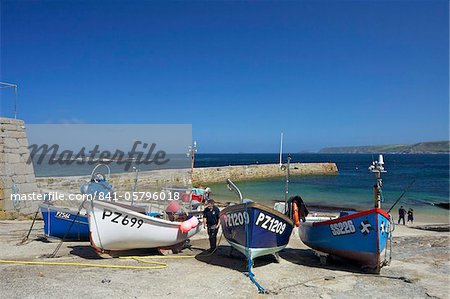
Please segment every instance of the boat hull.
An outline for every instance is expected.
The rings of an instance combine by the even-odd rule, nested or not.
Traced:
[[[384,210],[378,209],[372,209],[325,221],[307,221],[301,224],[299,230],[299,234],[302,241],[311,248],[321,252],[330,254],[355,261],[365,268],[378,269],[383,266],[384,256],[386,252],[386,247],[391,231],[391,224],[389,215]]]
[[[110,202],[94,200],[86,204],[88,215],[91,246],[100,251],[118,251],[134,249],[153,248],[167,248],[182,243],[197,233],[201,230],[200,224],[188,232],[182,232],[180,228],[182,222],[173,222],[150,216],[131,210],[123,206],[116,205]]]
[[[57,238],[61,239],[65,237],[66,240],[81,241],[89,241],[89,228],[87,215],[83,214],[77,215],[78,211],[46,204],[40,204],[39,207],[41,213],[44,221],[44,236],[52,238]]]
[[[256,203],[245,203],[228,207],[221,211],[220,216],[220,221],[224,235],[231,246],[251,259],[265,255],[273,254],[283,249],[288,243],[293,227],[293,223],[289,218],[277,211]],[[246,235],[246,225],[248,230],[248,235]]]

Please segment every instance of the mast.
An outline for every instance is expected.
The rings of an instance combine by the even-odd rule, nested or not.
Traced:
[[[283,166],[282,165],[282,156],[283,140],[283,132],[281,132],[280,148],[279,161],[279,167]]]
[[[382,182],[381,173],[383,173],[387,172],[384,168],[384,161],[383,156],[384,155],[380,154],[378,160],[379,161],[373,161],[369,168],[370,171],[375,174],[376,179],[376,183],[373,187],[374,199],[374,207],[377,208],[381,208],[381,202],[383,201],[382,190]]]

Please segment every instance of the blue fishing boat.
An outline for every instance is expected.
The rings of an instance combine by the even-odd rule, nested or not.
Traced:
[[[240,204],[232,205],[222,210],[220,214],[220,222],[223,234],[231,246],[246,256],[248,272],[246,274],[258,289],[259,293],[266,293],[266,291],[255,279],[252,271],[253,259],[260,256],[269,255],[275,255],[278,261],[278,252],[287,246],[293,229],[293,222],[289,217],[278,211],[252,201],[248,199],[243,199],[242,194],[235,184],[229,178],[227,181],[228,188],[239,196]]]
[[[220,214],[220,222],[224,236],[231,246],[242,253],[250,260],[260,256],[274,254],[280,251],[288,244],[293,228],[293,222],[289,217],[275,210],[260,204],[247,200],[243,200],[239,189],[229,180],[227,180],[228,186],[234,190],[240,196],[241,204],[232,205],[222,210]]]
[[[385,172],[383,158],[381,154],[378,161],[373,162],[368,169],[376,175],[377,181],[374,187],[374,193],[375,207],[371,209],[358,212],[350,211],[342,211],[338,217],[307,217],[305,221],[299,226],[299,234],[302,241],[311,248],[317,251],[320,256],[325,257],[330,254],[354,261],[361,265],[363,268],[372,272],[379,273],[382,267],[389,264],[390,260],[390,248],[387,246],[391,244],[393,225],[390,215],[385,210],[381,209],[382,194],[381,189],[382,184],[381,173]]]
[[[89,241],[89,229],[87,216],[84,212],[83,214],[78,214],[78,210],[54,206],[53,204],[45,203],[38,205],[44,221],[44,234],[46,237],[63,239],[77,241]]]
[[[293,226],[292,221],[284,215],[263,205],[253,202],[248,202],[228,207],[221,212],[220,217],[223,233],[230,245],[251,259],[253,259],[260,256],[274,254],[285,248],[289,241]]]

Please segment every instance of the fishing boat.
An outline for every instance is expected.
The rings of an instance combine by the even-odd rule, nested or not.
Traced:
[[[75,241],[89,241],[89,231],[87,215],[83,212],[79,213],[78,210],[55,206],[50,203],[44,203],[39,205],[39,209],[42,215],[44,223],[44,236],[48,238],[56,238]]]
[[[251,261],[257,257],[266,255],[275,254],[287,246],[293,229],[293,222],[289,217],[278,211],[247,199],[243,199],[241,191],[238,188],[229,178],[227,182],[229,189],[237,193],[240,199],[240,204],[232,205],[222,210],[220,214],[220,222],[224,236],[231,246],[246,256]]]
[[[89,241],[89,229],[87,213],[84,209],[77,209],[66,207],[55,206],[53,202],[48,201],[39,205],[39,209],[42,215],[44,222],[44,236],[48,238],[55,238],[74,241]],[[110,177],[110,168],[104,164],[98,164],[93,170],[89,180],[80,187],[81,193],[84,195],[93,197],[100,196],[106,197],[113,189],[112,185],[107,181]],[[100,167],[104,167],[106,171],[99,171]]]
[[[162,202],[158,203],[151,201],[150,205],[135,205],[132,198],[131,203],[114,201],[107,197],[97,197],[84,203],[84,207],[87,211],[88,217],[90,242],[92,247],[99,252],[109,252],[148,248],[157,248],[161,251],[171,250],[176,251],[184,245],[188,239],[201,230],[198,218],[202,212],[194,211],[186,211],[183,205],[187,203],[190,207],[191,202],[184,203],[180,195],[180,200],[173,199],[174,194],[181,194],[181,189],[168,188],[161,191],[168,200],[168,204]],[[94,175],[91,177],[99,179],[96,181],[91,179],[82,189],[97,194],[111,189],[106,180],[102,180],[105,176]],[[136,173],[133,191],[136,192],[138,170],[134,169]]]
[[[391,217],[385,210],[381,209],[382,195],[382,184],[381,173],[385,173],[384,166],[383,156],[380,154],[378,161],[374,161],[368,169],[376,175],[376,183],[374,186],[374,208],[358,212],[350,211],[341,211],[339,216],[335,217],[306,217],[305,221],[299,226],[299,234],[302,241],[308,246],[316,251],[318,255],[326,258],[329,254],[357,262],[363,268],[372,272],[379,273],[382,267],[389,264],[390,260],[390,248],[393,228],[393,223]]]
[[[100,252],[120,251],[133,249],[152,248],[164,249],[179,248],[190,238],[201,230],[201,225],[195,214],[184,214],[185,218],[175,217],[173,213],[166,210],[166,217],[151,214],[144,208],[113,202],[97,200],[93,200],[85,204],[88,214],[91,247]],[[168,207],[174,204],[174,200]]]

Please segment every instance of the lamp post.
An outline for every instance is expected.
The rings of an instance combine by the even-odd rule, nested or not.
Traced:
[[[197,143],[195,140],[192,147],[190,144],[187,155],[191,157],[191,177],[193,180],[194,169],[195,155],[197,151]]]
[[[288,154],[286,168],[286,172],[285,189],[285,207],[287,207],[287,203],[289,194],[289,189],[290,171],[290,166],[291,156],[292,155]]]

